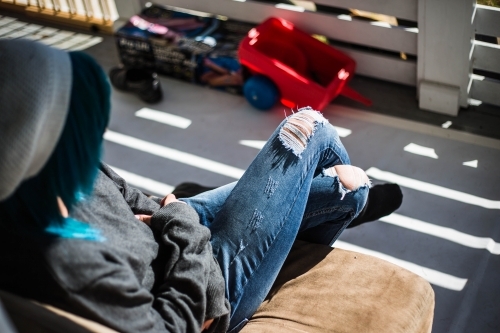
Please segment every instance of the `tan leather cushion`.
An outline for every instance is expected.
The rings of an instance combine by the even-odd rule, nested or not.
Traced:
[[[431,330],[434,306],[434,293],[428,282],[416,275],[404,269],[374,257],[357,253],[304,242],[297,242],[291,252],[275,284],[268,297],[241,332],[246,333],[322,332],[343,333],[427,333]],[[50,306],[41,307],[34,303],[16,296],[0,291],[0,296],[15,323],[27,325],[21,332],[39,333],[80,332],[79,328],[87,332],[110,333],[114,331],[97,323],[87,320]],[[54,313],[65,318],[70,319],[69,323],[54,317]],[[73,327],[71,322],[77,323],[80,327]]]
[[[292,251],[268,297],[241,332],[246,333],[320,332],[345,333],[427,333],[431,330],[434,307],[434,293],[429,283],[415,274],[378,258],[354,252],[303,242],[297,242]]]
[[[0,290],[0,297],[11,320],[19,333],[112,333],[118,333],[102,325],[48,305],[44,305],[6,292]]]

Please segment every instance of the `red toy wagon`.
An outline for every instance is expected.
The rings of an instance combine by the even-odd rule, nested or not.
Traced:
[[[366,105],[371,105],[371,101],[347,86],[347,82],[353,76],[356,64],[352,58],[296,28],[291,22],[278,18],[270,18],[258,26],[250,30],[239,46],[239,55],[240,61],[250,75],[246,79],[243,90],[246,98],[252,106],[263,110],[271,108],[279,98],[282,104],[293,109],[308,106],[321,111],[334,98],[340,94],[360,102]]]

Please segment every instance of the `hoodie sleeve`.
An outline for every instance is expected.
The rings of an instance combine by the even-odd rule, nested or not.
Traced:
[[[160,208],[160,204],[161,198],[149,197],[141,191],[133,187],[129,186],[127,182],[105,163],[101,162],[100,169],[104,174],[114,182],[116,186],[122,194],[127,203],[134,213],[135,214],[144,214],[151,215],[155,212]],[[165,193],[166,196],[169,193]]]
[[[198,281],[200,285],[199,290],[204,293],[203,321],[213,318],[228,317],[229,311],[229,305],[225,299],[225,284],[218,264],[213,257],[210,241],[210,230],[200,224],[198,215],[194,209],[184,203],[174,202],[163,207],[156,213],[152,217],[151,223],[152,227],[161,233],[162,241],[172,255],[166,263],[165,274],[169,279],[168,286],[176,285],[181,290],[186,288],[192,291]],[[216,331],[225,332],[229,323],[228,320],[218,320],[210,330],[217,329]],[[202,263],[192,265],[188,264],[194,254]],[[192,275],[195,273],[200,269],[198,280]],[[203,280],[203,288],[200,286]],[[192,282],[187,283],[188,279]]]
[[[175,237],[171,232],[177,232],[180,228],[165,228],[166,224],[172,221],[178,221],[173,223],[184,224],[185,230],[190,224],[193,231],[199,227],[199,218],[196,212],[192,208],[188,207],[184,204],[174,209],[173,206],[168,205],[169,209],[162,209],[158,211],[160,203],[162,199],[153,196],[148,197],[139,190],[129,186],[125,180],[118,175],[106,164],[102,162],[101,167],[101,171],[114,182],[135,214],[153,214],[152,218],[153,228],[162,234],[162,241],[168,246],[172,247]],[[208,279],[206,293],[207,302],[206,307],[206,319],[217,318],[229,313],[229,305],[225,298],[225,283],[219,265],[213,257],[207,261]],[[212,254],[211,242],[204,242],[208,252]],[[200,228],[209,231],[204,226]],[[155,202],[152,205],[151,201]]]
[[[106,242],[92,242],[68,239],[58,239],[45,251],[45,256],[54,277],[69,297],[62,308],[79,315],[99,322],[124,333],[183,333],[198,332],[206,319],[207,299],[211,282],[213,257],[210,242],[210,230],[198,223],[198,214],[190,207],[182,203],[171,203],[158,211],[152,218],[152,225],[161,233],[161,240],[169,254],[168,258],[165,262],[165,271],[159,285],[154,294],[142,286],[141,279],[133,270],[134,258],[125,258],[113,247],[108,246]],[[218,332],[226,332],[229,320],[218,321],[223,325],[214,325]],[[224,290],[216,289],[218,294],[215,298],[224,301]],[[227,309],[220,314],[229,313]]]
[[[102,170],[104,174],[96,184],[93,197],[74,209],[72,214],[83,221],[90,220],[98,228],[103,228],[108,241],[94,242],[71,239],[55,239],[44,251],[44,257],[51,274],[63,291],[57,300],[48,302],[74,313],[101,323],[124,333],[198,332],[206,318],[207,310],[212,308],[209,298],[213,294],[216,305],[224,301],[224,287],[220,288],[221,274],[214,266],[209,229],[200,224],[198,215],[194,209],[183,203],[175,202],[161,208],[157,208],[152,216],[152,227],[159,238],[143,243],[153,246],[158,242],[162,243],[167,259],[161,262],[165,267],[163,274],[158,276],[154,294],[142,284],[145,278],[137,267],[145,263],[141,251],[127,253],[127,243],[139,241],[133,237],[142,239],[140,230],[144,228],[144,234],[152,234],[148,227],[135,219],[130,213],[128,205],[145,200],[142,193],[127,186],[125,181],[114,177],[109,177],[110,171]],[[221,311],[217,310],[223,320],[217,320],[217,324],[210,327],[224,333],[228,326],[229,311],[227,307]]]

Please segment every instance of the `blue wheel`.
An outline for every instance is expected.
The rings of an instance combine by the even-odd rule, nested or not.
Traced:
[[[243,88],[243,92],[245,97],[250,104],[254,107],[260,110],[267,110],[275,105],[279,98],[279,92],[275,84],[269,79],[264,76],[260,75],[256,75],[249,78],[245,83]]]

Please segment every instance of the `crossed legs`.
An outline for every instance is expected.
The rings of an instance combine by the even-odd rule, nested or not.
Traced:
[[[369,187],[369,180],[361,169],[349,166],[349,158],[334,128],[316,111],[306,108],[284,120],[238,182],[185,200],[198,211],[203,223],[211,229],[214,254],[219,263],[226,282],[226,295],[232,305],[231,328],[236,331],[254,312],[264,299],[272,285],[299,232],[321,224],[326,221],[334,221],[329,237],[336,238],[365,205]]]

